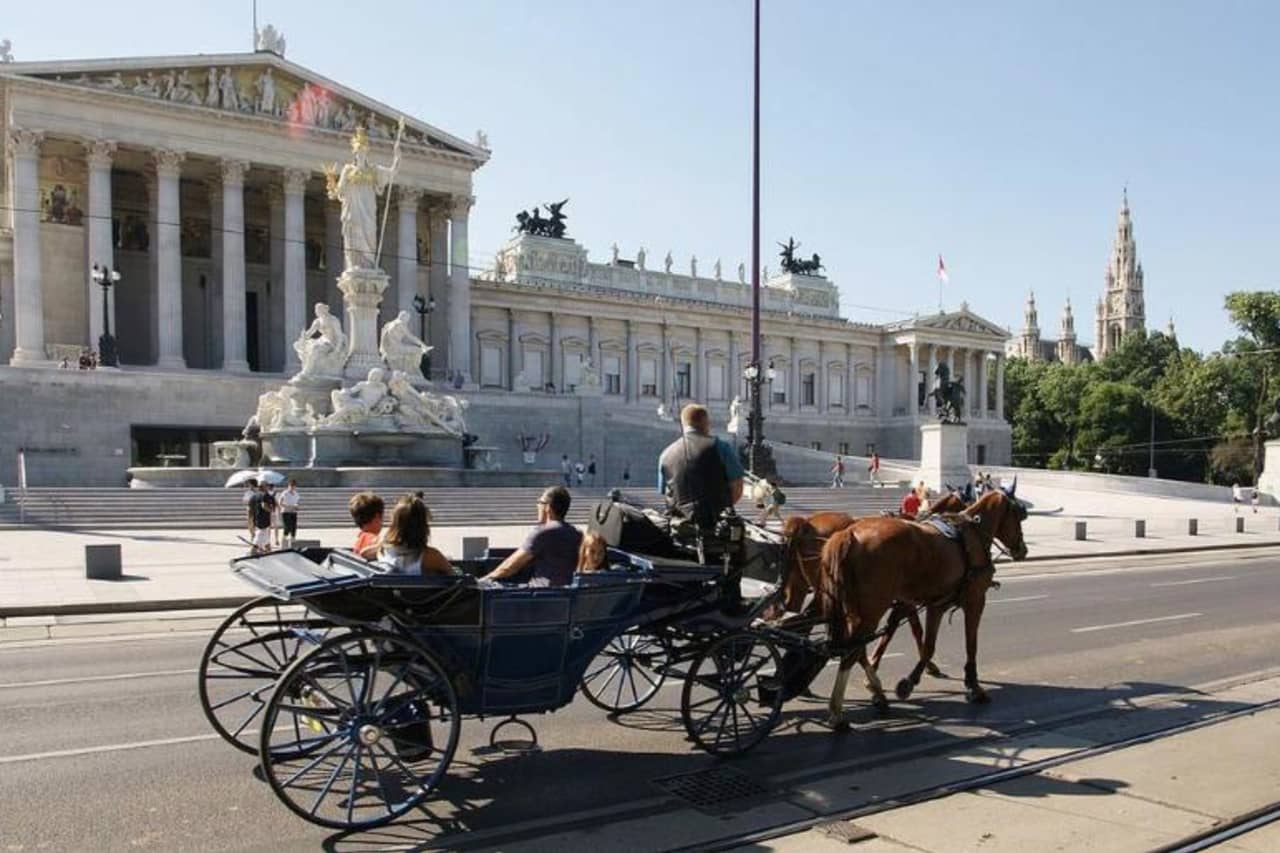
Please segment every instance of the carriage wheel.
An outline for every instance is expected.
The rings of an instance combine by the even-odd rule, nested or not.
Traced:
[[[610,713],[623,713],[639,709],[655,696],[665,680],[671,654],[665,641],[653,635],[633,630],[614,637],[590,664],[580,686],[581,692],[593,704]]]
[[[331,638],[293,663],[280,679],[263,715],[259,747],[262,772],[278,797],[295,813],[316,824],[339,829],[371,828],[390,822],[422,802],[440,782],[456,750],[460,726],[455,692],[443,670],[425,650],[391,634],[356,632]]]
[[[250,601],[238,608],[217,628],[202,654],[198,672],[198,693],[205,716],[218,734],[230,744],[247,753],[256,754],[258,749],[257,731],[254,724],[259,722],[267,699],[280,675],[299,655],[324,639],[333,628],[332,624],[270,596]]]
[[[765,637],[749,632],[740,632],[723,637],[710,645],[696,658],[684,683],[681,708],[683,722],[690,738],[701,748],[715,755],[733,755],[752,749],[777,725],[784,696],[775,683],[780,667],[780,657],[773,643]]]

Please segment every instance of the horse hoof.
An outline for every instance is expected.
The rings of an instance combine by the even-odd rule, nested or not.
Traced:
[[[937,678],[944,678],[945,675],[936,664],[931,661],[925,665],[925,671],[929,676]]]
[[[844,733],[850,731],[850,725],[848,721],[842,717],[829,717],[826,722],[827,726],[837,733]]]
[[[902,678],[897,684],[895,688],[896,696],[901,700],[907,700],[910,696],[913,690],[914,686],[909,678]]]
[[[890,709],[890,704],[886,697],[882,694],[873,697],[872,704],[877,716],[884,716],[888,714]]]
[[[967,688],[966,693],[966,697],[967,701],[973,704],[984,704],[989,703],[990,698],[986,691],[979,686],[976,686]]]

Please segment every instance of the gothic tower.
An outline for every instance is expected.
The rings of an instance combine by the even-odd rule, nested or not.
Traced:
[[[1024,327],[1021,332],[1019,346],[1021,356],[1028,360],[1038,360],[1040,356],[1040,333],[1034,291],[1030,291],[1027,299],[1024,317]]]
[[[1061,320],[1060,335],[1056,345],[1058,362],[1069,365],[1077,362],[1077,351],[1076,336],[1074,328],[1074,321],[1070,299],[1068,297]]]
[[[1117,349],[1125,334],[1132,330],[1145,328],[1144,286],[1142,265],[1138,261],[1126,188],[1124,193],[1111,255],[1106,268],[1104,293],[1098,307],[1095,323],[1097,353],[1101,358]]]

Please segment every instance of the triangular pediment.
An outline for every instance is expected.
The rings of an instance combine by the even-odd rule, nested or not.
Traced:
[[[373,141],[393,141],[401,114],[385,105],[267,51],[248,54],[233,54],[13,63],[0,66],[0,74],[42,80],[185,108],[256,117],[311,131],[349,134],[363,123]],[[490,156],[482,138],[471,144],[422,121],[405,116],[404,147],[441,151],[474,159],[478,166]]]
[[[917,328],[930,328],[964,332],[995,337],[1003,339],[1009,337],[1009,332],[998,325],[974,313],[966,308],[959,311],[918,318],[913,324]]]

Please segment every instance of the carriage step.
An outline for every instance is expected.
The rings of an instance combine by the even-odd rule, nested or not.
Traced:
[[[740,810],[765,799],[772,799],[784,793],[781,789],[767,785],[741,771],[726,767],[716,767],[711,769],[655,779],[651,783],[669,794],[708,814],[719,815]]]

